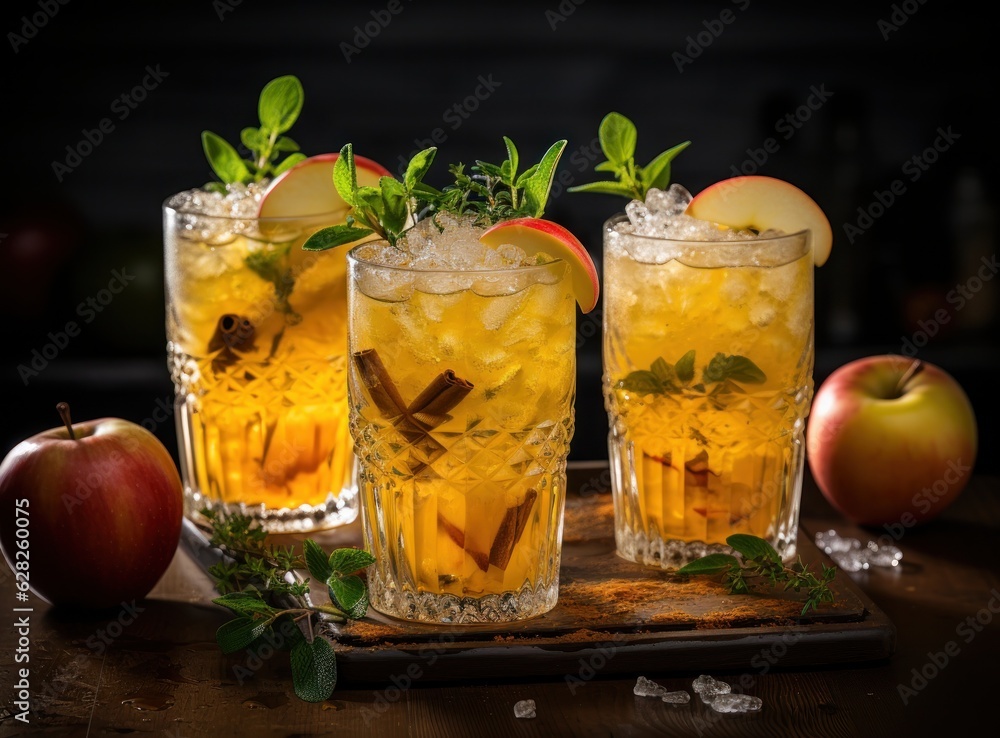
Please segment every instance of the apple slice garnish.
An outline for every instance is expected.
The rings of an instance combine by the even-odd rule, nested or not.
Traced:
[[[597,304],[599,293],[599,281],[596,266],[589,253],[577,237],[564,227],[554,222],[534,217],[523,217],[499,222],[486,230],[480,237],[481,242],[492,248],[508,243],[521,248],[529,257],[542,253],[564,260],[570,265],[574,293],[583,313],[589,313]]]
[[[815,266],[820,266],[825,263],[831,251],[833,240],[832,228],[826,215],[816,202],[799,188],[785,181],[768,176],[748,175],[723,180],[706,188],[692,199],[685,212],[695,218],[727,226],[734,229],[777,230],[790,234],[809,229],[811,234]]]
[[[313,156],[300,162],[281,174],[269,185],[262,198],[258,210],[258,218],[291,218],[313,216],[347,210],[349,206],[338,193],[333,182],[333,170],[340,153],[327,153]],[[354,156],[359,186],[378,186],[380,177],[392,175],[382,165],[360,156]]]

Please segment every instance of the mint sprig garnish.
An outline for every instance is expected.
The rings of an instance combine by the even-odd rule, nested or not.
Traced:
[[[598,181],[569,187],[568,192],[587,192],[618,195],[643,201],[649,189],[666,189],[671,180],[671,163],[675,157],[690,145],[691,141],[685,141],[662,152],[644,166],[637,165],[635,159],[637,140],[637,129],[632,121],[620,113],[610,112],[603,119],[599,127],[599,143],[607,160],[595,166],[594,171],[612,173],[614,180]]]
[[[374,233],[394,246],[403,233],[413,223],[418,200],[426,194],[421,182],[435,158],[436,147],[431,147],[417,153],[409,162],[402,181],[389,176],[381,176],[378,186],[359,186],[352,144],[344,145],[334,166],[333,181],[338,194],[352,209],[343,225],[336,225],[319,230],[309,237],[303,245],[303,249],[313,251],[325,250],[356,241]]]
[[[417,153],[408,164],[402,180],[387,176],[380,177],[378,186],[358,186],[357,176],[352,144],[345,144],[334,167],[333,181],[337,192],[352,208],[344,225],[331,226],[316,232],[302,245],[305,250],[324,250],[354,242],[374,233],[394,247],[405,232],[421,219],[443,211],[459,215],[473,213],[477,224],[486,225],[518,217],[542,217],[547,204],[557,164],[568,141],[560,140],[550,146],[539,162],[519,172],[519,154],[512,140],[504,136],[508,159],[497,165],[477,159],[467,175],[463,164],[450,165],[449,172],[455,180],[439,190],[423,181],[436,155],[436,146]]]
[[[264,179],[275,177],[306,158],[295,141],[283,134],[292,127],[302,110],[304,95],[301,83],[295,76],[287,75],[271,80],[261,91],[258,102],[259,127],[245,127],[240,134],[241,144],[250,152],[250,156],[244,159],[236,148],[219,135],[207,130],[202,132],[202,145],[210,166],[220,181],[205,186],[211,189],[224,189],[224,184],[259,182]],[[285,152],[291,152],[278,163],[277,158]]]
[[[220,594],[213,602],[230,610],[236,617],[220,626],[216,634],[217,643],[226,655],[266,644],[289,651],[294,691],[303,701],[318,702],[329,698],[336,685],[336,657],[331,643],[317,628],[322,619],[343,622],[364,617],[368,608],[367,584],[356,572],[374,563],[374,557],[366,551],[351,548],[337,549],[328,555],[313,539],[304,539],[302,555],[289,546],[268,545],[266,532],[247,516],[236,514],[224,515],[206,508],[202,512],[212,525],[211,543],[230,559],[208,569]],[[295,577],[291,573],[306,568],[312,577],[327,584],[330,603],[314,604],[310,598],[309,580]]]
[[[823,565],[819,576],[811,572],[799,557],[787,567],[770,543],[763,539],[749,534],[733,534],[726,538],[727,544],[741,556],[719,553],[711,554],[691,562],[676,571],[682,575],[712,575],[723,574],[723,584],[732,594],[749,594],[763,587],[775,588],[781,586],[783,590],[806,591],[806,599],[801,614],[805,615],[809,609],[819,609],[821,602],[834,602],[834,594],[829,585],[836,575],[837,568]]]
[[[716,353],[701,372],[701,381],[696,382],[695,351],[690,349],[672,365],[660,356],[651,364],[649,369],[632,371],[616,383],[617,388],[645,395],[662,395],[683,393],[689,395],[702,395],[717,401],[722,394],[745,392],[739,384],[761,384],[766,382],[766,375],[754,362],[745,356]]]

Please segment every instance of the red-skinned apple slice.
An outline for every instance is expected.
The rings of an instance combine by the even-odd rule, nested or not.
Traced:
[[[551,256],[565,260],[570,266],[574,293],[583,313],[588,313],[596,306],[599,294],[599,281],[596,266],[589,253],[576,236],[562,226],[554,222],[538,218],[524,217],[499,222],[486,230],[480,238],[481,242],[493,248],[509,243],[521,248],[529,256],[544,252]]]
[[[686,211],[687,215],[736,229],[777,230],[790,234],[808,229],[811,234],[815,266],[824,264],[830,253],[833,241],[832,228],[826,215],[815,201],[799,188],[783,180],[759,175],[747,175],[723,180],[706,188],[692,199]]]
[[[334,166],[339,157],[339,152],[314,155],[300,162],[278,176],[269,186],[261,200],[258,211],[258,218],[287,218],[313,216],[347,209],[347,205],[336,190],[333,181]],[[382,165],[361,156],[354,157],[359,186],[378,186],[380,177],[392,175]]]

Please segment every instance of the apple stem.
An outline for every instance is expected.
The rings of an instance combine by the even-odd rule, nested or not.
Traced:
[[[65,402],[59,402],[56,407],[56,408],[68,431],[70,440],[77,440],[72,426],[69,404]]]
[[[896,396],[898,397],[902,396],[904,388],[909,381],[924,368],[924,362],[916,358],[910,365],[898,381],[896,388]]]

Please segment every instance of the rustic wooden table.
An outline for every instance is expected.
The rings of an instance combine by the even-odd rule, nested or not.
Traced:
[[[14,578],[5,566],[0,577],[0,600],[8,602],[11,626],[0,630],[0,736],[75,736],[137,734],[191,738],[203,736],[501,736],[625,736],[694,735],[733,736],[883,736],[955,734],[989,719],[996,700],[994,668],[1000,657],[1000,568],[993,564],[1000,525],[1000,477],[978,476],[944,517],[923,528],[897,529],[904,565],[852,574],[853,582],[896,627],[895,651],[886,659],[832,666],[788,665],[774,649],[739,668],[708,672],[738,685],[765,702],[759,714],[719,715],[696,700],[680,708],[633,695],[632,689],[640,673],[672,689],[688,689],[700,670],[677,670],[667,658],[629,673],[608,668],[616,653],[581,663],[570,683],[564,676],[537,676],[526,658],[521,669],[494,676],[477,675],[445,681],[406,677],[406,670],[387,673],[383,682],[353,683],[344,675],[330,700],[318,704],[302,702],[293,695],[287,658],[275,657],[247,665],[245,656],[223,656],[213,634],[229,613],[211,604],[212,584],[185,551],[179,549],[172,566],[148,599],[115,613],[89,617],[65,615],[36,604],[29,618],[29,633],[23,641],[17,623]],[[831,528],[866,541],[887,532],[853,527],[832,511],[808,477],[804,491],[802,529],[808,535]],[[571,487],[607,480],[598,467],[581,465],[571,469]],[[30,687],[22,692],[14,656],[26,653],[30,661]],[[512,707],[522,698],[536,701],[537,718],[516,719]],[[30,701],[30,724],[16,720],[21,696]],[[357,529],[338,533],[350,542]]]

